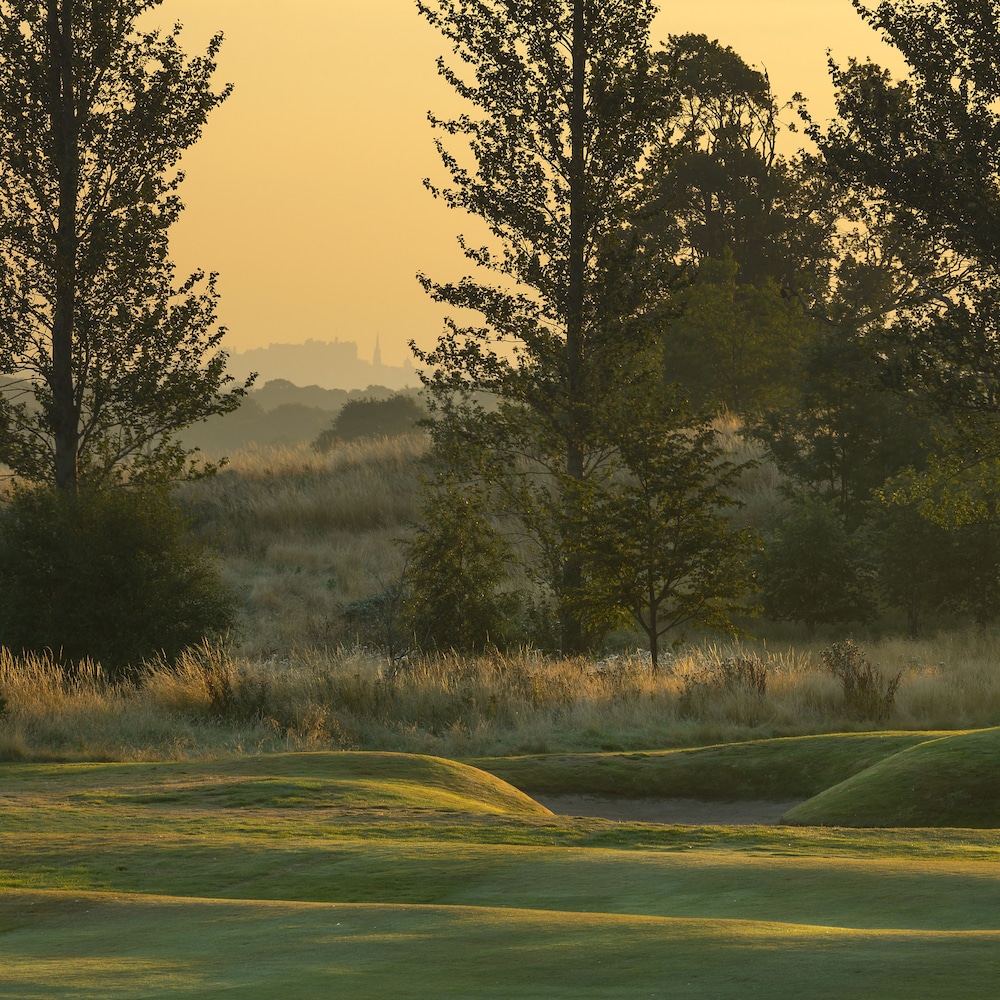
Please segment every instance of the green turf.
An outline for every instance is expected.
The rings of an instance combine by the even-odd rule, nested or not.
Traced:
[[[0,996],[51,1000],[122,1000],[135,997],[248,998],[276,997],[405,1000],[421,998],[564,998],[659,997],[675,1000],[774,1000],[782,998],[839,997],[879,1000],[895,995],[911,998],[982,998],[984,986],[1000,975],[1000,933],[868,932],[725,920],[676,921],[657,918],[485,908],[329,905],[75,896],[71,901],[38,894],[19,895],[3,903],[17,911],[19,926],[0,937],[5,954]]]
[[[728,801],[767,799],[777,801],[812,796],[894,754],[943,734],[929,733],[867,733],[772,739],[662,752],[533,755],[510,758],[483,758],[468,762],[494,774],[518,788],[540,794],[580,793],[619,796],[628,798],[681,797]]]
[[[94,998],[425,997],[683,998],[978,997],[1000,970],[1000,839],[996,831],[666,827],[554,816],[493,776],[448,761],[404,755],[323,753],[199,763],[0,765],[0,998],[74,1000]],[[832,745],[866,754],[876,749],[861,739]],[[800,763],[805,753],[797,741],[778,741]]]
[[[941,827],[1000,828],[1000,729],[989,729],[930,740],[888,757],[859,774],[832,787],[790,811],[783,819],[790,823],[868,827]]]

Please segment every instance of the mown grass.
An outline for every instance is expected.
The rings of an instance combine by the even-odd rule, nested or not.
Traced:
[[[708,801],[771,800],[814,796],[904,750],[919,745],[939,734],[919,733],[868,733],[761,740],[679,750],[637,753],[558,754],[475,759],[469,762],[530,793],[607,795],[628,798],[688,798]]]
[[[918,744],[891,756],[854,776],[826,790],[789,812],[785,822],[864,827],[938,826],[944,817],[948,825],[975,828],[1000,828],[1000,729],[991,730],[950,735]]]
[[[349,996],[360,1000],[489,997],[560,998],[650,997],[743,1000],[842,995],[872,1000],[895,994],[915,998],[979,998],[1000,969],[1000,933],[863,932],[728,921],[675,921],[653,918],[472,908],[361,906],[142,899],[106,900],[80,894],[69,913],[48,905],[48,913],[4,936],[13,953],[3,969],[7,996],[40,998],[225,997],[248,998],[283,995],[310,998]],[[23,912],[50,902],[43,894],[18,900]]]
[[[271,996],[434,997],[766,997],[835,996],[977,997],[1000,969],[1000,838],[994,831],[880,831],[664,827],[552,816],[491,776],[445,761],[400,755],[316,753],[207,762],[0,766],[0,943],[4,956],[0,996],[49,998]]]

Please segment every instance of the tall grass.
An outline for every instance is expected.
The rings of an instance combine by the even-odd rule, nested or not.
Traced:
[[[363,648],[328,652],[311,649],[269,659],[244,657],[213,646],[191,650],[177,665],[153,664],[137,683],[111,684],[93,664],[68,677],[45,657],[16,658],[0,652],[0,759],[37,758],[98,759],[153,759],[219,756],[284,749],[378,749],[430,753],[453,757],[565,751],[640,750],[758,738],[856,730],[975,728],[1000,724],[1000,643],[957,634],[932,644],[888,642],[867,649],[872,661],[903,675],[892,715],[880,726],[854,716],[835,677],[823,669],[818,650],[756,651],[766,671],[766,686],[711,683],[736,655],[747,656],[748,650],[714,645],[688,650],[655,674],[641,653],[596,662],[577,659],[550,660],[527,651],[470,658],[439,656],[397,665]]]
[[[305,445],[294,449],[272,448],[233,454],[227,468],[215,477],[187,485],[179,492],[197,527],[219,551],[225,581],[235,587],[242,598],[243,618],[233,642],[241,654],[266,656],[296,646],[330,646],[350,639],[339,623],[340,606],[384,590],[399,577],[404,563],[397,541],[407,534],[419,511],[419,468],[429,445],[425,435],[418,435],[340,444],[324,455]]]
[[[133,759],[214,756],[282,749],[325,748],[392,749],[467,756],[564,750],[651,749],[748,738],[872,728],[848,709],[839,680],[822,666],[819,647],[737,649],[708,643],[681,653],[654,675],[642,654],[621,655],[601,661],[546,659],[532,652],[470,658],[432,656],[401,666],[358,644],[343,623],[342,606],[385,590],[399,578],[403,563],[398,543],[419,513],[419,470],[429,442],[417,436],[340,445],[324,456],[306,447],[238,453],[220,476],[184,486],[179,492],[197,528],[217,546],[225,577],[242,595],[242,623],[225,647],[192,649],[175,665],[153,664],[137,683],[110,683],[98,665],[85,664],[68,676],[47,658],[0,655],[0,760],[24,757]],[[882,727],[926,730],[1000,725],[1000,640],[955,632],[924,643],[889,640],[866,644],[869,659],[889,674],[903,671],[892,713]],[[735,461],[755,460],[740,480],[741,520],[761,526],[780,509],[777,471],[739,433],[738,423],[722,419],[716,426]],[[757,654],[766,668],[763,689],[731,671],[733,656]]]

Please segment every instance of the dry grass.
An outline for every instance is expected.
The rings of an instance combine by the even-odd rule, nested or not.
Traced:
[[[873,729],[874,723],[852,717],[836,679],[822,668],[818,650],[756,651],[766,668],[766,691],[750,684],[714,684],[712,679],[746,649],[709,646],[684,652],[654,675],[642,653],[604,661],[550,660],[530,652],[472,658],[442,656],[396,665],[365,649],[324,652],[312,649],[270,659],[243,657],[213,646],[190,651],[176,667],[154,664],[140,684],[110,684],[93,665],[68,678],[46,658],[17,659],[0,652],[0,758],[143,759],[206,757],[289,749],[351,748],[410,751],[453,757],[582,750],[632,750],[699,745],[744,739]],[[882,728],[917,730],[982,727],[1000,724],[1000,643],[956,635],[929,644],[890,642],[868,648],[869,658],[887,671],[903,671],[895,709]]]
[[[268,656],[295,646],[330,646],[348,638],[339,625],[339,606],[384,590],[403,570],[398,542],[417,516],[420,460],[427,453],[428,441],[424,434],[405,437],[341,444],[323,456],[307,446],[236,453],[225,470],[214,478],[185,486],[179,493],[194,515],[196,525],[220,552],[224,579],[242,595],[242,624],[234,640],[235,648],[244,655]]]
[[[110,684],[97,666],[87,665],[68,678],[44,657],[16,659],[0,650],[0,758],[45,757],[133,759],[214,756],[284,749],[353,747],[475,756],[562,750],[638,749],[699,744],[737,739],[871,728],[846,710],[842,686],[822,667],[819,647],[776,652],[707,645],[684,652],[654,676],[643,654],[622,655],[602,662],[546,659],[531,652],[469,659],[442,657],[417,660],[400,669],[347,634],[339,612],[344,604],[381,592],[400,577],[401,557],[397,542],[417,516],[419,469],[428,441],[419,437],[343,445],[325,456],[306,448],[237,454],[223,474],[181,489],[197,526],[218,548],[225,577],[243,595],[243,625],[225,647],[192,650],[176,668],[154,665],[140,685]],[[891,640],[867,645],[868,658],[902,680],[886,728],[938,730],[1000,724],[1000,640],[957,633],[922,643]],[[731,420],[717,424],[735,460],[758,459],[741,480],[742,518],[752,524],[776,510],[777,474]],[[764,687],[733,678],[732,657],[756,652],[767,668]]]

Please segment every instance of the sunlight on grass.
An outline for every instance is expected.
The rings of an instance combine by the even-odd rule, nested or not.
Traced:
[[[1000,970],[1000,933],[865,932],[734,921],[678,921],[641,917],[467,908],[362,906],[201,902],[138,898],[112,902],[94,900],[86,921],[43,920],[4,936],[15,958],[5,969],[5,988],[17,997],[89,998],[139,996],[140,970],[152,972],[157,996],[205,997],[320,996],[384,997],[584,997],[638,996],[756,1000],[801,995],[803,973],[827,995],[978,998]],[[121,952],[136,963],[110,990],[100,974],[121,969]],[[185,955],[184,973],[178,976],[175,955]],[[80,959],[83,978],[71,974]]]

